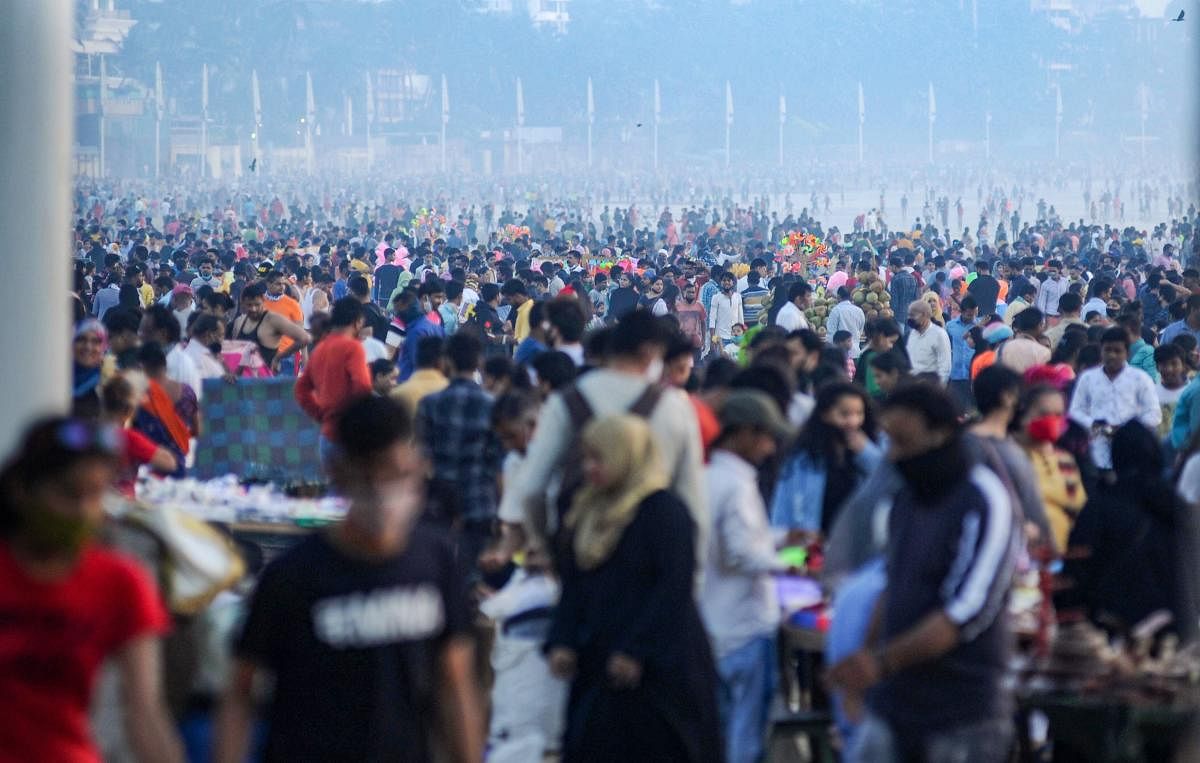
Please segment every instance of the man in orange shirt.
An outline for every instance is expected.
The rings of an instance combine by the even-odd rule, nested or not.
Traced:
[[[363,347],[357,336],[363,325],[362,305],[353,297],[344,297],[334,304],[330,320],[330,332],[313,351],[310,362],[296,383],[294,393],[296,401],[304,411],[321,425],[319,448],[321,462],[327,469],[337,449],[336,437],[337,423],[341,413],[350,403],[372,393],[372,384]]]
[[[271,270],[266,277],[267,294],[263,305],[265,310],[277,314],[298,325],[304,325],[303,311],[298,301],[287,294],[287,284],[284,272],[277,270]],[[280,342],[278,353],[280,360],[279,375],[294,376],[299,366],[300,353],[291,351],[296,342],[285,336]]]

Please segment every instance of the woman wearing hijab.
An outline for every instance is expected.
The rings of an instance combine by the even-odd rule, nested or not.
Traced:
[[[665,489],[669,481],[648,425],[639,416],[623,415],[594,420],[582,433],[585,486],[580,489],[565,520],[565,542],[561,554],[562,594],[546,644],[552,672],[571,682],[563,744],[563,762],[628,760],[721,761],[723,748],[716,704],[717,679],[711,650],[693,598],[695,531],[687,506]]]
[[[1117,482],[1108,489],[1092,493],[1071,529],[1062,575],[1071,585],[1054,598],[1059,613],[1080,610],[1094,623],[1106,628],[1127,631],[1158,610],[1167,610],[1175,616],[1170,628],[1185,640],[1196,635],[1193,585],[1195,567],[1188,511],[1164,476],[1164,456],[1155,434],[1135,420],[1120,427],[1112,437],[1112,460]]]
[[[72,343],[73,361],[73,409],[79,417],[98,418],[100,409],[98,390],[102,380],[105,355],[108,348],[107,333],[102,323],[95,319],[87,319],[77,325]]]

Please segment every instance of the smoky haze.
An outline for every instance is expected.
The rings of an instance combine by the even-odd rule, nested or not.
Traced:
[[[661,171],[722,170],[726,163],[727,82],[733,105],[728,158],[733,171],[767,170],[782,165],[858,164],[860,83],[864,165],[925,167],[929,158],[931,91],[936,104],[931,133],[934,165],[1027,166],[1056,160],[1063,166],[1102,168],[1131,163],[1144,173],[1192,174],[1193,103],[1197,90],[1194,22],[1170,23],[1183,3],[1109,0],[740,0],[160,0],[118,0],[114,6],[135,22],[119,51],[107,57],[108,99],[143,103],[143,112],[109,126],[106,175],[152,176],[156,64],[162,69],[164,165],[181,171],[203,114],[202,71],[208,69],[207,145],[228,165],[249,163],[256,139],[264,167],[297,165],[310,129],[316,168],[352,171],[365,164],[369,115],[376,163],[406,173],[494,174],[587,171],[588,79],[594,91],[593,168],[597,171],[653,171],[656,79],[660,90],[659,159]],[[82,113],[76,128],[80,144],[96,143],[96,118]],[[254,73],[260,82],[261,123],[256,126],[251,86]],[[311,75],[315,124],[308,124],[306,77]],[[517,79],[523,89],[524,125],[518,130]],[[443,115],[442,77],[446,81],[448,109]],[[446,163],[440,158],[444,115]],[[93,4],[80,2],[81,19]]]

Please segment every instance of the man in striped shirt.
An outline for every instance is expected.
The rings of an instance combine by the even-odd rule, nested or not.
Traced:
[[[971,460],[962,444],[955,403],[944,389],[920,381],[898,388],[887,400],[881,420],[890,440],[889,457],[905,483],[893,503],[888,524],[887,587],[876,607],[876,633],[864,648],[831,667],[829,678],[843,693],[848,713],[861,709],[865,697],[867,712],[849,759],[866,761],[969,760],[973,763],[1000,763],[1007,760],[1012,735],[1011,698],[1003,683],[1011,636],[1005,610],[1020,539],[1017,519],[1006,488],[996,473]]]

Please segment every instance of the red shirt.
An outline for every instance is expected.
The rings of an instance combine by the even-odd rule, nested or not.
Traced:
[[[115,486],[118,491],[124,496],[131,499],[135,497],[135,488],[138,470],[141,465],[149,463],[158,447],[156,443],[137,430],[123,429],[122,433],[124,444],[121,456],[121,461]]]
[[[0,697],[4,698],[5,712],[0,713],[0,761],[53,761],[65,763],[101,761],[90,735],[88,715],[95,675],[102,662],[136,638],[166,633],[170,619],[148,574],[131,559],[94,546],[84,550],[76,567],[65,580],[50,583],[33,580],[15,560],[6,542],[0,544],[0,649]]]
[[[343,408],[357,398],[369,395],[372,390],[371,378],[367,368],[365,352],[360,342],[341,334],[333,334],[321,341],[311,355],[307,368],[297,381],[294,394],[299,405],[306,413],[321,424],[322,434],[329,440],[334,441],[337,418]]]

